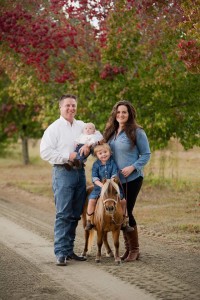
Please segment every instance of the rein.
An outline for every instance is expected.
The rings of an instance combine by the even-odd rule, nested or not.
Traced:
[[[126,202],[126,216],[127,214],[127,194],[128,186],[127,179],[128,178],[124,177],[126,181],[126,192],[125,194],[124,189],[120,179],[120,176],[118,175],[119,181],[119,183],[122,189],[125,196]],[[120,173],[120,171],[118,171],[118,174],[121,174]]]
[[[127,179],[128,178],[124,177],[126,180],[126,192],[125,194],[124,189],[120,179],[120,177],[118,174],[119,182],[119,183],[124,193],[126,201],[127,201]],[[119,170],[118,173],[119,174],[121,174]]]

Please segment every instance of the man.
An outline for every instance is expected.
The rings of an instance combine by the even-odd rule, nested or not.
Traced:
[[[77,154],[75,151],[75,141],[82,132],[85,125],[83,121],[76,120],[75,117],[77,110],[77,98],[73,95],[68,94],[62,96],[59,101],[60,117],[46,129],[42,138],[40,148],[40,155],[43,160],[47,161],[53,165],[52,183],[56,210],[56,216],[54,230],[54,251],[56,258],[56,264],[59,266],[65,266],[67,260],[72,259],[80,261],[86,260],[86,258],[76,255],[73,250],[76,232],[76,228],[82,212],[86,196],[86,182],[85,171],[83,165],[79,168],[70,166],[72,165],[67,162],[73,162]],[[91,149],[85,144],[79,151],[85,155],[88,155]],[[99,132],[99,140],[103,137]]]

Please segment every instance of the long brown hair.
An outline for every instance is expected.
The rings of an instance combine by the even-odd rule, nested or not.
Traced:
[[[122,105],[126,106],[128,111],[129,116],[124,128],[123,129],[130,140],[133,147],[135,145],[136,141],[136,129],[141,127],[136,121],[136,111],[132,104],[129,101],[125,100],[121,100],[115,104],[112,110],[106,125],[105,130],[103,135],[104,137],[105,142],[108,142],[111,137],[116,133],[119,126],[119,124],[116,119],[117,111],[118,107]]]

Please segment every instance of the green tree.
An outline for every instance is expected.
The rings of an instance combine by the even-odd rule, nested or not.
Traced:
[[[180,28],[183,12],[179,7],[167,4],[160,1],[157,5],[152,3],[142,7],[140,11],[132,7],[126,7],[126,1],[115,1],[115,8],[109,16],[107,23],[107,31],[106,44],[101,50],[101,68],[90,74],[88,80],[93,78],[92,91],[90,92],[89,107],[95,120],[99,121],[102,129],[103,129],[108,113],[115,102],[121,98],[129,99],[137,108],[139,121],[142,123],[150,138],[152,149],[157,149],[166,146],[171,137],[176,137],[187,150],[195,145],[199,145],[199,110],[197,109],[200,98],[200,77],[198,73],[191,72],[191,69],[186,68],[178,56],[179,49],[178,44],[184,32]],[[88,88],[84,89],[88,92]]]
[[[41,108],[39,104],[32,102],[23,103],[23,99],[21,103],[17,103],[14,101],[14,97],[10,96],[10,90],[11,88],[13,93],[12,83],[4,72],[0,78],[0,84],[2,88],[0,96],[0,121],[1,125],[0,136],[0,144],[7,146],[7,144],[5,145],[5,141],[8,143],[16,142],[19,138],[21,140],[22,148],[22,156],[24,165],[29,163],[28,140],[31,138],[39,138],[42,133],[41,123],[38,117],[40,113]],[[3,149],[1,145],[1,150]],[[6,80],[7,86],[5,83]]]
[[[23,76],[16,74],[17,80],[11,82],[7,92],[16,103],[33,105],[35,98],[42,108],[38,117],[43,124],[43,128],[54,119],[57,112],[57,107],[54,103],[59,94],[68,91],[78,94],[79,98],[79,116],[86,120],[93,120],[102,131],[113,104],[118,100],[125,98],[130,100],[137,107],[138,119],[147,131],[153,149],[164,147],[172,136],[177,137],[186,149],[199,144],[199,113],[197,109],[199,101],[199,44],[197,20],[199,13],[199,7],[190,5],[197,1],[184,0],[180,5],[179,1],[127,0],[108,1],[103,0],[95,1],[90,0],[79,1],[79,5],[74,6],[72,1],[54,0],[48,1],[37,0],[33,2],[24,1],[23,6],[16,0],[11,0],[3,3],[2,10],[0,14],[1,42],[0,48],[15,60],[18,66],[23,66]],[[3,65],[8,75],[12,78],[7,66]],[[39,77],[37,81],[35,74]]]

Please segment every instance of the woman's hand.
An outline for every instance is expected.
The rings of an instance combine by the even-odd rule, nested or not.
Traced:
[[[135,169],[134,166],[128,166],[126,167],[122,169],[121,168],[121,173],[122,173],[124,177],[128,177]]]

